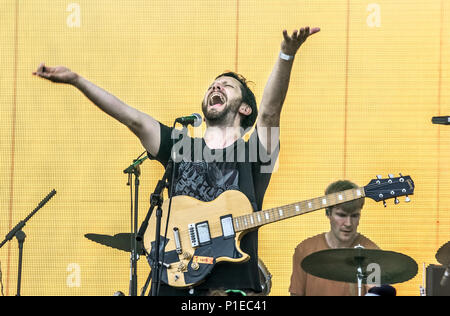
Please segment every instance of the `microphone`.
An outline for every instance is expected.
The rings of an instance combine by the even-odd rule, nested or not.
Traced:
[[[437,117],[432,117],[432,123],[435,124],[450,125],[450,116],[435,116]]]
[[[441,287],[445,287],[448,282],[448,280],[450,276],[450,264],[446,269],[444,273],[440,282],[440,285]]]
[[[192,126],[197,127],[201,125],[202,121],[202,117],[201,115],[197,113],[193,113],[192,115],[180,117],[175,120],[175,122],[180,123],[185,126],[190,125],[194,125]]]
[[[148,159],[148,156],[145,156],[145,157],[138,159],[135,161],[128,167],[124,170],[123,169],[123,173],[132,173],[135,167],[141,164],[144,160]]]

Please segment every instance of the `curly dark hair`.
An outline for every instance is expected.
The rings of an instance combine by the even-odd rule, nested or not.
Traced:
[[[242,119],[241,120],[241,127],[245,130],[253,126],[256,120],[258,113],[257,105],[254,93],[252,91],[248,86],[249,81],[241,75],[235,72],[229,71],[219,74],[215,79],[226,76],[231,77],[239,81],[241,84],[242,101],[249,105],[252,110],[251,114]]]

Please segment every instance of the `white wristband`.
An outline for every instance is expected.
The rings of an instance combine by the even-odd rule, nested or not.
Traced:
[[[279,55],[279,59],[280,58],[284,60],[289,61],[294,59],[294,56],[289,55],[285,54],[284,53],[280,51]]]

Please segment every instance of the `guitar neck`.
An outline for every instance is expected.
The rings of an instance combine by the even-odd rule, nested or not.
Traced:
[[[241,216],[235,217],[234,220],[235,231],[238,232],[243,231],[286,219],[318,210],[333,206],[350,201],[365,197],[365,189],[360,187],[326,195],[324,196],[287,205],[266,210],[264,210]]]

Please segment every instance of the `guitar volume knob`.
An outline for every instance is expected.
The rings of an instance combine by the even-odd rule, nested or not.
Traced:
[[[179,272],[183,272],[182,271],[186,270],[186,265],[182,262],[180,262],[177,268],[178,273]]]
[[[192,256],[189,252],[185,251],[184,251],[182,255],[184,256],[182,257],[186,260],[189,260]]]
[[[196,262],[194,262],[191,264],[191,268],[196,271],[197,270],[199,269],[199,264]]]

